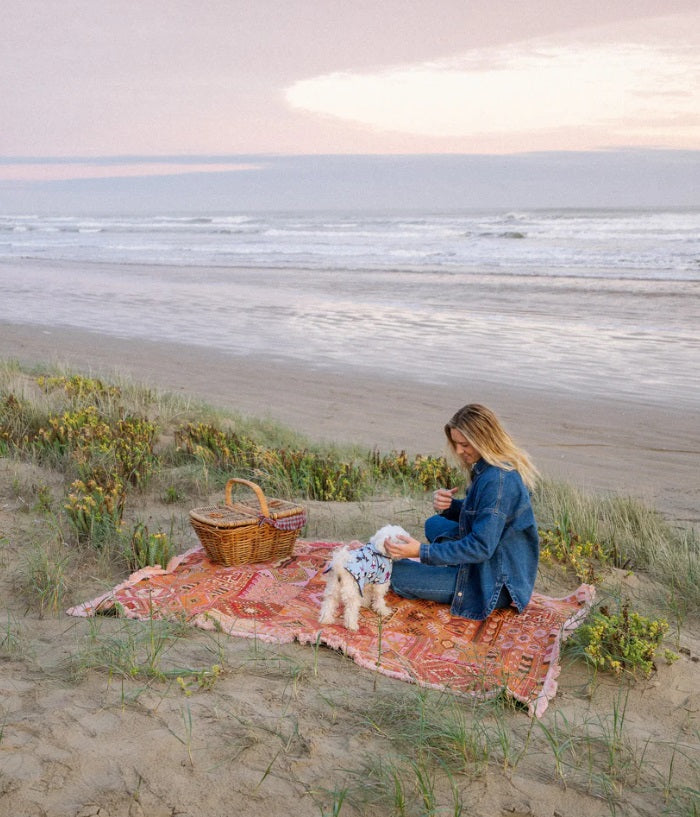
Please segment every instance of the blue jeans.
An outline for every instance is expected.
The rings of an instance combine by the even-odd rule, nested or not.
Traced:
[[[422,599],[450,605],[454,596],[459,566],[437,566],[424,564],[410,559],[403,559],[394,562],[392,571],[391,588],[398,596],[410,599]],[[459,526],[457,522],[449,520],[439,514],[428,518],[425,523],[426,540],[431,543],[443,539],[459,538]],[[495,608],[509,607],[512,601],[509,592],[503,586]]]

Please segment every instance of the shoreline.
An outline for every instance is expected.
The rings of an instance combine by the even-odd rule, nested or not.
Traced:
[[[700,476],[698,470],[700,409],[671,408],[547,391],[544,387],[508,387],[476,380],[460,388],[450,385],[427,385],[393,376],[371,374],[348,366],[326,370],[259,356],[241,356],[191,345],[120,338],[83,330],[0,322],[0,358],[30,366],[47,365],[78,370],[107,378],[120,377],[246,415],[277,421],[320,443],[355,444],[388,451],[405,449],[411,453],[439,454],[444,452],[443,424],[456,409],[468,402],[482,402],[494,409],[512,435],[530,454],[543,476],[566,480],[585,490],[636,497],[676,522],[696,524],[700,521]]]
[[[28,260],[0,265],[0,322],[29,324],[48,330],[59,328],[190,347],[193,340],[204,350],[214,349],[244,359],[259,355],[302,369],[324,367],[327,372],[350,371],[386,380],[394,374],[435,387],[448,386],[460,392],[467,376],[499,385],[503,391],[530,389],[587,400],[666,407],[683,412],[700,411],[700,382],[691,375],[697,368],[700,283],[590,279],[586,277],[544,278],[475,272],[458,278],[365,270],[350,274],[329,270],[257,268],[61,262]]]

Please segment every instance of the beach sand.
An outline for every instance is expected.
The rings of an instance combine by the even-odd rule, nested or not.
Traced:
[[[162,646],[146,627],[110,617],[93,621],[37,612],[36,597],[24,594],[31,548],[49,548],[54,534],[30,508],[35,485],[48,477],[29,462],[0,461],[0,817],[226,817],[261,813],[273,817],[317,815],[459,813],[458,804],[473,817],[565,817],[648,814],[664,801],[635,783],[635,763],[657,764],[661,781],[676,747],[674,780],[693,783],[686,755],[696,752],[698,622],[678,633],[679,660],[629,687],[601,674],[594,683],[581,661],[564,665],[558,693],[542,723],[565,742],[569,731],[591,756],[576,769],[565,765],[572,753],[562,748],[565,763],[560,776],[544,730],[532,730],[523,711],[504,711],[505,732],[532,743],[520,760],[501,758],[497,731],[482,734],[492,758],[485,767],[467,758],[459,774],[430,781],[437,810],[424,810],[406,748],[389,742],[391,716],[383,729],[371,726],[375,707],[420,712],[417,688],[364,670],[337,652],[307,646],[266,644],[190,630],[156,656],[155,664],[206,669],[221,663],[225,671],[208,690],[189,677],[189,697],[171,680],[141,675],[135,680],[97,670],[75,675],[70,662],[83,651],[114,650],[104,661],[129,660],[128,645],[140,639],[142,664]],[[546,474],[566,478],[591,490],[627,492],[652,502],[672,519],[697,520],[697,415],[551,394],[545,389],[500,389],[485,383],[466,383],[463,390],[420,386],[401,377],[375,379],[357,371],[327,372],[258,359],[238,358],[196,347],[132,341],[75,331],[0,324],[0,357],[28,364],[56,364],[96,375],[119,376],[247,414],[275,419],[317,440],[426,453],[442,451],[444,419],[465,402],[479,400],[492,406]],[[406,811],[399,810],[390,776],[378,788],[390,793],[384,805],[340,806],[345,789],[369,792],[378,758],[404,782]],[[89,599],[107,589],[94,557],[83,553],[84,564],[73,565],[71,605]],[[367,524],[368,505],[312,503],[318,538],[332,539],[332,517],[345,512]],[[613,580],[629,598],[645,597],[645,577],[613,570]],[[610,773],[605,739],[581,736],[614,734],[616,740]],[[563,596],[576,587],[545,584],[541,591]],[[193,532],[186,525],[179,529],[185,547],[192,545]],[[481,728],[494,730],[497,724],[485,719]],[[423,508],[404,508],[419,517]],[[173,511],[159,503],[160,515]]]
[[[463,388],[427,386],[411,378],[410,368],[391,377],[371,375],[359,368],[331,371],[260,358],[236,356],[196,346],[133,340],[71,329],[0,323],[0,355],[32,366],[43,362],[108,376],[124,376],[149,385],[249,415],[273,419],[307,435],[312,440],[409,451],[413,453],[443,453],[444,445],[443,424],[456,409],[469,402],[481,402],[493,408],[522,447],[528,450],[544,476],[565,480],[592,492],[612,492],[641,499],[674,521],[697,523],[700,519],[700,406],[693,410],[627,401],[611,396],[607,399],[551,391],[545,383],[527,387],[515,383],[511,388],[466,379]]]

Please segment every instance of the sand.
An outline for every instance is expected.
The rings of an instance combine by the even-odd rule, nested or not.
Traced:
[[[277,646],[186,630],[156,663],[206,669],[221,663],[225,671],[209,690],[189,678],[189,696],[176,683],[141,676],[133,681],[94,670],[74,678],[69,658],[97,643],[125,647],[131,637],[154,649],[146,627],[110,618],[92,622],[59,614],[41,616],[22,590],[28,543],[47,544],[53,535],[28,510],[39,477],[32,465],[0,461],[0,817],[220,817],[261,814],[277,817],[331,814],[348,789],[341,815],[458,814],[457,801],[471,817],[565,817],[658,814],[668,804],[672,814],[692,814],[687,792],[679,805],[659,794],[673,762],[673,798],[682,785],[696,786],[698,743],[698,660],[700,637],[696,621],[686,621],[673,642],[680,658],[670,665],[660,660],[652,678],[626,686],[603,674],[594,680],[581,662],[564,664],[558,695],[542,721],[550,734],[572,735],[579,755],[565,751],[560,775],[545,730],[536,725],[528,739],[529,720],[521,710],[502,715],[520,745],[531,742],[520,760],[503,761],[497,730],[490,735],[491,762],[482,769],[468,761],[452,781],[444,774],[432,780],[435,808],[429,810],[414,784],[420,768],[407,765],[412,750],[390,740],[395,719],[389,716],[378,729],[371,724],[380,706],[389,712],[420,708],[415,687],[366,671],[338,653],[295,645]],[[486,383],[468,383],[463,391],[417,386],[400,378],[379,380],[354,371],[327,373],[259,359],[241,359],[190,347],[138,342],[73,331],[0,324],[0,356],[28,364],[53,363],[105,375],[126,375],[140,382],[253,415],[273,418],[307,434],[310,438],[429,453],[442,451],[441,424],[462,403],[478,399],[494,407],[544,472],[597,491],[613,490],[647,499],[674,520],[698,521],[697,413],[547,394],[547,390],[499,389]],[[378,757],[400,771],[408,802],[402,813],[387,781],[388,801],[351,808],[360,789],[367,794]],[[333,516],[352,513],[365,522],[389,507],[314,507],[317,538],[330,538]],[[86,553],[71,603],[86,601],[105,589],[97,563]],[[645,577],[614,570],[611,582],[632,599],[644,598],[649,585]],[[555,586],[543,575],[539,589],[561,595],[574,588]],[[425,508],[393,508],[420,517]]]
[[[481,402],[493,408],[545,476],[564,479],[593,492],[611,492],[640,498],[675,521],[697,523],[700,519],[700,406],[693,410],[628,402],[611,396],[605,400],[548,391],[547,386],[525,388],[518,383],[509,389],[486,382],[467,381],[462,389],[422,385],[399,373],[394,378],[370,376],[361,370],[325,371],[261,358],[239,357],[199,347],[131,340],[64,328],[46,328],[0,323],[0,357],[14,358],[28,365],[46,362],[109,375],[125,375],[144,383],[247,414],[275,419],[319,441],[329,441],[421,453],[440,453],[444,450],[443,424],[456,409],[468,402]]]

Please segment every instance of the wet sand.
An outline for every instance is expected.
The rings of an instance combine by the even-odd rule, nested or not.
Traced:
[[[438,454],[444,449],[443,423],[457,408],[468,402],[482,402],[494,409],[521,445],[529,451],[544,476],[565,479],[587,490],[634,496],[657,508],[674,521],[700,522],[700,409],[646,406],[611,396],[605,399],[557,393],[543,384],[525,389],[518,384],[510,388],[482,381],[468,381],[462,389],[451,386],[427,386],[402,376],[372,376],[350,367],[326,371],[259,357],[240,356],[189,345],[125,339],[79,330],[0,323],[0,357],[31,365],[44,364],[64,366],[101,376],[121,376],[244,414],[273,419],[304,433],[312,440]]]

